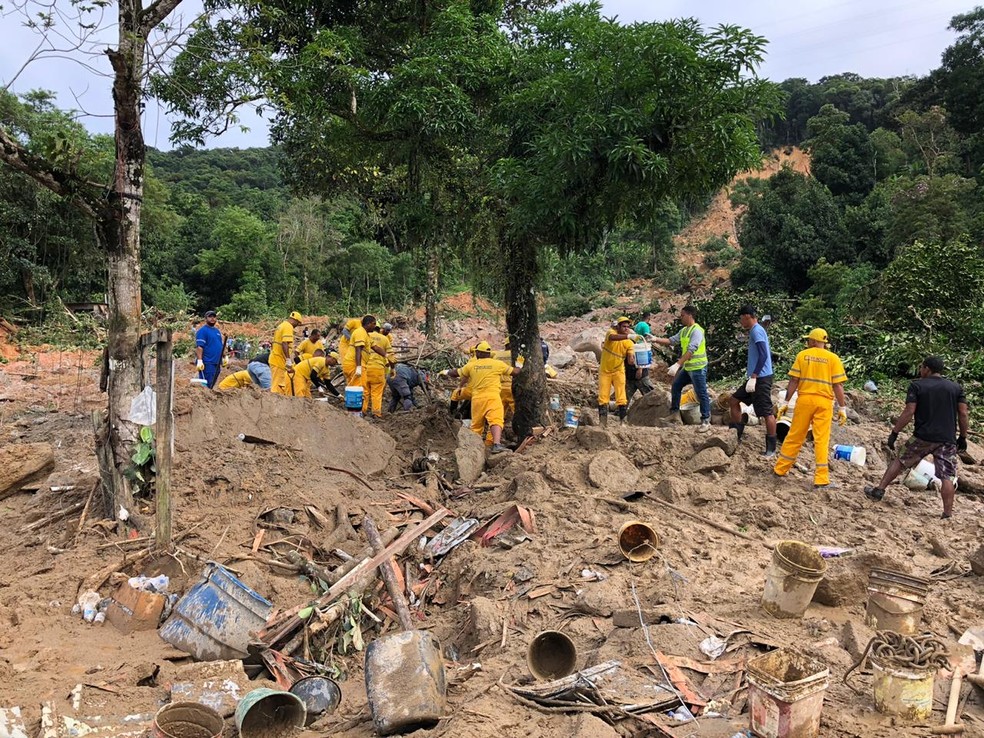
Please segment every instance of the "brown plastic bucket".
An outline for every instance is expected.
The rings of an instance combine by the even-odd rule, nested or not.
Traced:
[[[869,574],[868,592],[869,596],[866,608],[866,620],[870,626],[878,630],[890,630],[903,634],[915,634],[918,630],[926,598],[929,592],[930,580],[897,572],[875,568]]]
[[[196,702],[177,702],[162,707],[156,714],[153,721],[153,733],[156,738],[216,738],[221,735],[224,725],[224,720],[215,710]]]
[[[622,554],[631,562],[642,562],[646,561],[654,556],[660,544],[660,537],[651,526],[641,521],[635,520],[622,524],[617,535],[618,545]]]
[[[562,678],[571,674],[576,670],[577,658],[577,649],[572,639],[563,632],[549,630],[541,632],[530,642],[527,653],[527,659],[530,672],[538,679],[548,681]]]

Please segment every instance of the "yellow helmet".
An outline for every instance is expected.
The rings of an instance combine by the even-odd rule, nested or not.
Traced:
[[[804,339],[813,340],[824,343],[829,343],[828,333],[823,328],[814,328],[810,333],[803,337]]]
[[[299,321],[303,321],[302,315],[297,311],[292,311],[289,316],[289,318]]]
[[[474,352],[491,352],[492,348],[490,344],[486,341],[480,341],[474,348]]]
[[[615,320],[615,324],[617,325],[623,323],[631,323],[631,319],[629,317],[625,316],[620,316]]]

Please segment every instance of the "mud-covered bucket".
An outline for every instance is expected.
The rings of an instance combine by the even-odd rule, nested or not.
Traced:
[[[897,716],[905,720],[916,721],[924,721],[932,715],[935,667],[924,669],[916,669],[882,661],[871,655],[868,660],[872,668],[873,680],[872,684],[875,709],[884,714]]]
[[[156,714],[153,721],[153,735],[157,738],[216,738],[221,735],[225,721],[215,710],[196,702],[176,702],[162,707]]]
[[[334,712],[341,700],[341,692],[337,683],[329,678],[315,675],[302,678],[295,682],[290,689],[291,693],[301,698],[305,705],[307,717],[305,725],[310,725],[324,715]]]
[[[941,481],[935,474],[935,464],[923,458],[917,465],[908,471],[903,481],[904,485],[914,491],[925,491],[930,489],[939,490],[941,486]]]
[[[747,667],[750,726],[753,733],[761,738],[816,738],[819,734],[822,706],[829,679],[829,670],[822,663],[797,652],[786,649],[778,649],[749,661]]]
[[[788,540],[777,543],[774,549],[771,563],[767,572],[762,601],[763,608],[772,615],[778,618],[797,618],[803,615],[827,569],[827,563],[816,548],[801,542]]]
[[[869,595],[866,610],[866,623],[877,630],[890,630],[902,634],[914,634],[918,631],[926,598],[929,592],[930,580],[901,573],[877,568],[871,570],[869,576],[868,591]]]
[[[701,419],[699,402],[692,402],[691,403],[681,404],[679,412],[682,421],[684,425],[695,425],[699,424]]]
[[[580,420],[580,412],[578,408],[572,407],[567,407],[565,410],[564,423],[564,427],[571,428],[577,428]]]
[[[447,682],[440,643],[430,631],[410,630],[382,636],[371,642],[366,649],[364,671],[367,697],[374,727],[379,735],[390,735],[435,727],[447,713]]]
[[[303,728],[306,722],[306,709],[304,703],[300,697],[289,692],[259,687],[245,694],[236,707],[235,720],[241,738],[283,738]]]
[[[577,658],[577,649],[572,639],[563,632],[549,630],[538,633],[528,646],[527,655],[527,660],[530,671],[537,679],[548,681],[562,678],[571,674],[576,670]]]
[[[620,528],[617,535],[618,547],[622,554],[631,562],[643,562],[651,558],[656,552],[660,544],[660,537],[649,524],[636,520],[624,523]]]

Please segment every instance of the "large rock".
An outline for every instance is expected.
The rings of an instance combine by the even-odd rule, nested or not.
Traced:
[[[597,361],[600,361],[601,355],[601,344],[605,334],[597,328],[590,328],[582,331],[569,341],[570,348],[575,352],[588,352],[592,353]]]
[[[729,467],[731,462],[725,451],[716,446],[713,446],[698,452],[690,461],[687,466],[688,471],[695,473],[700,473],[721,472],[725,470]]]
[[[607,430],[603,428],[580,425],[575,432],[575,438],[582,447],[590,451],[598,451],[610,448],[612,444],[612,440]]]
[[[482,438],[468,427],[463,425],[458,432],[458,445],[454,453],[458,474],[458,479],[465,485],[471,484],[476,481],[483,471],[485,466],[485,446]]]
[[[55,460],[52,446],[47,443],[28,443],[26,444],[12,444],[0,449],[0,500],[11,496],[27,485],[44,479],[54,468]]]
[[[866,625],[858,621],[853,620],[849,620],[844,623],[841,633],[840,643],[843,648],[850,653],[855,660],[860,659],[875,632]]]
[[[718,431],[714,434],[708,436],[697,446],[696,450],[698,453],[707,449],[714,448],[720,448],[729,457],[733,456],[738,447],[738,441],[737,434],[731,428],[724,431]]]
[[[575,352],[570,347],[563,347],[552,351],[551,350],[548,363],[557,369],[563,369],[575,364],[577,360]]]
[[[616,491],[623,491],[631,489],[638,482],[640,473],[633,463],[619,452],[612,450],[606,450],[595,455],[589,463],[587,472],[589,481],[595,487]]]
[[[685,480],[678,477],[668,477],[663,479],[654,487],[653,494],[660,499],[668,502],[675,503],[687,499],[690,495],[690,484]]]
[[[670,412],[670,396],[668,392],[657,387],[654,391],[648,393],[632,402],[627,413],[627,422],[631,425],[653,427],[658,427],[660,421],[676,413]]]

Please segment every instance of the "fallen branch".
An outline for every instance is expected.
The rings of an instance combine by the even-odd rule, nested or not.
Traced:
[[[334,471],[346,474],[359,482],[371,491],[375,491],[363,478],[351,471],[346,469],[327,465],[323,465],[323,468],[327,470]]]
[[[296,614],[308,606],[323,607],[328,605],[364,578],[371,575],[378,566],[392,556],[402,553],[407,547],[448,515],[450,511],[443,509],[436,512],[401,536],[377,555],[361,561],[333,585],[324,595],[313,602],[293,608],[287,620],[273,631],[268,628],[263,629],[259,634],[262,641],[270,647],[287,637],[304,623]]]
[[[760,544],[770,549],[774,547],[770,543],[760,540],[741,532],[730,526],[716,522],[698,514],[679,507],[656,497],[647,494],[646,497],[650,500],[677,512],[717,529],[753,543]]]

